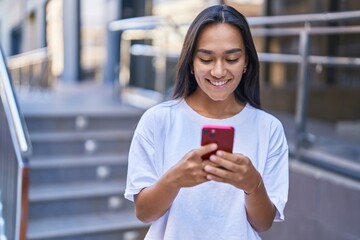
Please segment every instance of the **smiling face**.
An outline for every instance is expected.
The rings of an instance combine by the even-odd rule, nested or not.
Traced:
[[[245,47],[241,33],[238,28],[230,24],[224,23],[219,24],[212,24],[205,26],[199,35],[198,38],[193,61],[193,70],[198,86],[194,94],[206,97],[213,101],[223,101],[235,98],[234,91],[240,82],[242,76],[247,63]]]

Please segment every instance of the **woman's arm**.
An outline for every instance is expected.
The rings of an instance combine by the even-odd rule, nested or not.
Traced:
[[[260,175],[252,164],[249,158],[240,154],[232,154],[221,151],[217,151],[216,155],[211,155],[210,160],[220,166],[222,168],[206,165],[204,169],[208,174],[207,179],[231,184],[245,191],[245,206],[248,220],[254,229],[259,232],[268,230],[271,226],[275,216],[276,211],[275,207],[269,198],[263,183],[259,184],[262,180]]]
[[[179,192],[180,188],[176,183],[172,177],[170,172],[167,172],[159,181],[152,186],[142,189],[140,193],[135,196],[135,205],[136,215],[138,219],[144,222],[150,222],[155,220],[162,216],[168,209]]]
[[[135,203],[136,215],[142,222],[151,222],[161,217],[169,208],[182,187],[191,187],[207,181],[206,174],[203,169],[204,162],[201,158],[201,156],[218,148],[216,144],[209,144],[191,151],[184,156],[176,165],[171,168],[152,186],[142,189],[135,197]]]
[[[245,191],[245,206],[248,220],[254,229],[258,232],[266,231],[271,227],[276,213],[276,209],[275,207],[269,198],[259,173],[258,181],[257,185],[249,192]]]

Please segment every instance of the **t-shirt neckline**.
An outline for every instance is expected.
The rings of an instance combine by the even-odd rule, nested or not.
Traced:
[[[184,110],[188,116],[194,120],[199,122],[201,123],[212,124],[216,124],[233,125],[241,123],[244,119],[244,118],[249,112],[252,107],[247,103],[241,111],[233,116],[226,118],[221,119],[213,118],[209,118],[202,115],[198,113],[193,109],[189,106],[185,99],[182,99],[180,103],[180,104],[184,106]]]

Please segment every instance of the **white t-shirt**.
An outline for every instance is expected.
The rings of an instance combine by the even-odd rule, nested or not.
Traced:
[[[200,115],[187,105],[186,100],[172,100],[160,104],[147,110],[140,120],[134,134],[129,153],[128,171],[125,198],[134,201],[134,195],[139,193],[141,189],[153,185],[165,172],[179,161],[189,151],[200,146],[201,138],[201,129],[203,125],[230,125],[235,128],[234,153],[241,153],[249,157],[255,167],[261,175],[268,194],[277,210],[275,221],[280,221],[284,220],[283,210],[287,201],[288,191],[288,148],[282,125],[279,120],[264,111],[254,108],[247,104],[243,110],[235,116],[224,119],[211,119]],[[244,191],[229,184],[210,181],[193,187],[182,188],[169,209],[164,215],[152,223],[145,239],[152,240],[195,240],[199,239],[210,240],[253,240],[260,239],[259,235],[251,226],[247,220],[244,202]]]

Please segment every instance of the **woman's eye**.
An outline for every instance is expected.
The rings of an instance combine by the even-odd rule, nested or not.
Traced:
[[[227,62],[232,63],[238,62],[239,59],[237,58],[235,59],[227,59]]]
[[[204,63],[209,63],[213,60],[209,59],[204,59],[200,58],[200,61]]]

